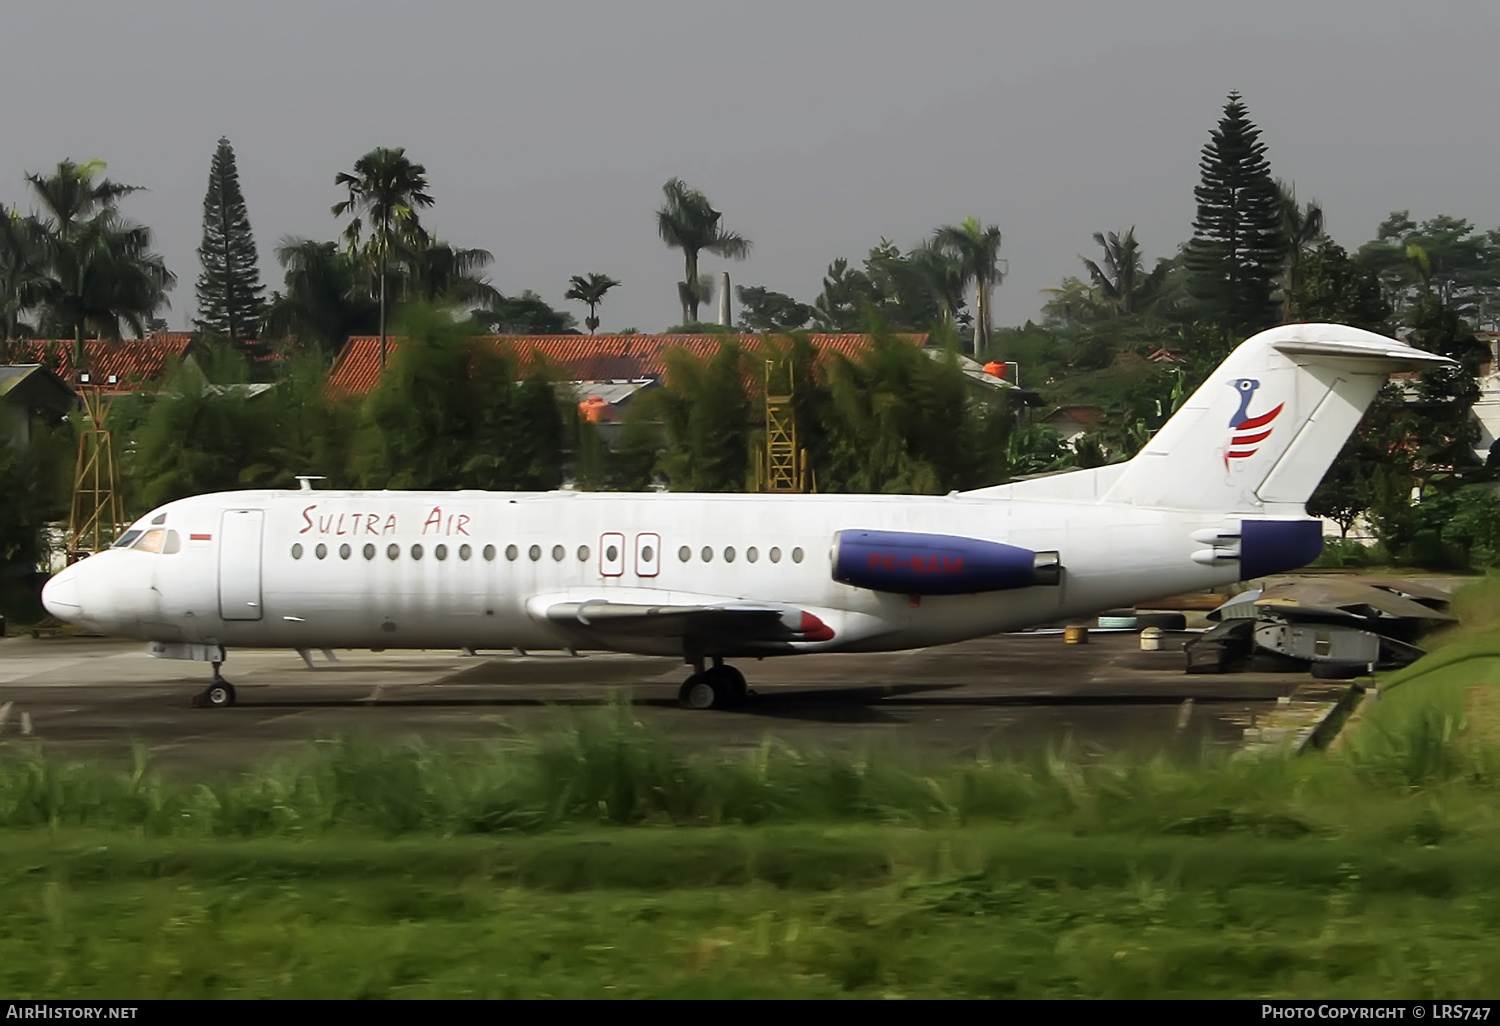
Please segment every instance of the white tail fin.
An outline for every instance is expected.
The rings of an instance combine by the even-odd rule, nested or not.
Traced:
[[[1440,366],[1454,362],[1367,331],[1334,324],[1293,324],[1271,329],[1244,341],[1209,377],[1104,492],[1102,501],[1150,507],[1249,513],[1271,506],[1304,506],[1391,372]]]

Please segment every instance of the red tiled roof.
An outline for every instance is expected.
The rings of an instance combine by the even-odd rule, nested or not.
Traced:
[[[190,333],[159,333],[144,339],[110,340],[84,340],[84,370],[90,373],[93,383],[124,392],[164,379],[171,359],[182,359],[194,339]],[[74,342],[68,339],[58,340],[20,340],[10,343],[8,354],[12,362],[44,363],[66,382],[75,383],[72,362]],[[118,379],[112,388],[107,383],[112,374]]]
[[[564,370],[572,381],[630,380],[650,376],[666,377],[665,352],[679,347],[702,359],[716,353],[725,337],[717,334],[640,335],[484,336],[485,340],[501,351],[516,357],[527,367],[536,356]],[[373,390],[380,376],[378,337],[351,337],[343,348],[329,378],[330,390],[359,396]],[[814,334],[809,337],[822,359],[832,352],[851,356],[870,347],[870,336],[863,334]],[[760,336],[727,336],[739,342],[748,352],[760,348]],[[400,339],[387,337],[386,352],[388,363],[399,347]],[[897,336],[920,346],[927,342],[927,334]]]

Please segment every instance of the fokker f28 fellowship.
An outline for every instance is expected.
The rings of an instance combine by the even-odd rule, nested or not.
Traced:
[[[813,653],[895,651],[957,642],[1305,566],[1322,548],[1321,522],[1306,515],[1306,502],[1390,373],[1453,363],[1389,338],[1337,324],[1299,324],[1267,330],[1240,345],[1132,461],[938,497],[912,496],[441,492],[238,491],[183,498],[148,513],[110,548],[63,569],[46,584],[42,598],[50,614],[103,633],[143,639],[154,656],[211,662],[213,679],[198,700],[208,706],[233,706],[236,689],[219,674],[228,649],[574,649],[680,657],[693,668],[679,695],[693,709],[731,706],[747,697],[745,677],[724,660]]]

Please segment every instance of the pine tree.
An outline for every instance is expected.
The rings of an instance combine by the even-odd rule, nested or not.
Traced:
[[[252,236],[246,206],[240,188],[234,154],[228,139],[221,138],[212,162],[204,208],[203,237],[198,253],[204,270],[196,283],[200,314],[194,323],[199,330],[217,337],[239,348],[258,337],[264,304],[256,247]]]
[[[1238,93],[1232,92],[1223,115],[1200,159],[1201,184],[1194,189],[1197,207],[1193,238],[1186,250],[1189,292],[1204,305],[1204,315],[1223,324],[1227,335],[1243,337],[1278,322],[1275,294],[1287,247],[1281,223],[1280,194],[1255,125],[1249,120]]]

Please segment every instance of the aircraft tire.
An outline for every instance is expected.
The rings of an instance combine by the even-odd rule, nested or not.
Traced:
[[[727,696],[722,685],[713,680],[709,673],[691,675],[683,684],[679,692],[679,702],[685,709],[704,710],[720,707],[725,704],[724,700]]]
[[[235,688],[227,682],[217,682],[209,686],[203,694],[203,704],[210,707],[221,708],[233,706],[236,700]]]

